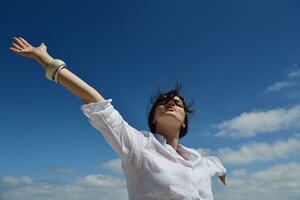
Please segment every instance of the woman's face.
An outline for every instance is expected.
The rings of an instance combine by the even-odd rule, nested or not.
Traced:
[[[163,96],[158,105],[155,109],[154,118],[154,122],[155,124],[159,123],[159,125],[172,123],[172,125],[177,125],[175,126],[181,127],[184,122],[185,118],[185,114],[184,105],[183,101],[177,96],[176,95],[173,99],[166,96],[165,97]]]

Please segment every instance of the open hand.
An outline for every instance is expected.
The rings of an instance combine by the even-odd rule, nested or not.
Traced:
[[[35,47],[30,44],[24,39],[20,37],[14,37],[14,39],[10,48],[10,50],[17,54],[21,55],[25,57],[34,58],[36,58],[41,55],[47,53],[47,48],[45,44],[43,43],[42,43],[37,47]]]

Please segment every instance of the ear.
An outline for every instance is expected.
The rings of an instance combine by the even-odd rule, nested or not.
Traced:
[[[185,128],[186,126],[184,122],[182,125],[182,128]]]

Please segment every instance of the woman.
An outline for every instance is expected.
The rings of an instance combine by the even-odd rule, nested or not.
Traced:
[[[47,52],[47,48],[43,43],[37,47],[31,46],[27,41],[20,37],[15,37],[10,49],[17,54],[34,59],[44,67],[48,79],[60,84],[82,100],[84,104],[81,107],[82,112],[87,116],[89,121],[93,127],[100,131],[106,140],[122,159],[122,166],[127,182],[128,193],[131,200],[141,199],[145,200],[168,199],[180,200],[185,199],[213,200],[211,184],[211,177],[215,175],[219,176],[221,181],[225,184],[225,176],[226,170],[217,157],[213,156],[202,157],[196,150],[185,147],[179,143],[179,139],[187,134],[188,124],[188,116],[191,111],[186,104],[183,97],[179,93],[181,87],[177,87],[171,91],[159,94],[155,100],[152,107],[148,118],[148,122],[151,132],[147,131],[139,131],[130,126],[113,107],[111,103],[111,99],[106,100],[94,89],[66,68],[65,62],[52,58]]]

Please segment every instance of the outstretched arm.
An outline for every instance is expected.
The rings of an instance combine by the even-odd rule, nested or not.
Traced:
[[[59,70],[58,79],[57,77],[58,82],[76,96],[80,98],[85,104],[103,101],[104,99],[95,89],[90,86],[66,68],[62,68],[64,69]],[[20,37],[15,37],[10,48],[13,52],[19,55],[30,58],[34,59],[36,61],[46,70],[50,62],[54,59],[48,54],[46,45],[43,42],[39,47],[35,47],[30,44],[24,39]]]

